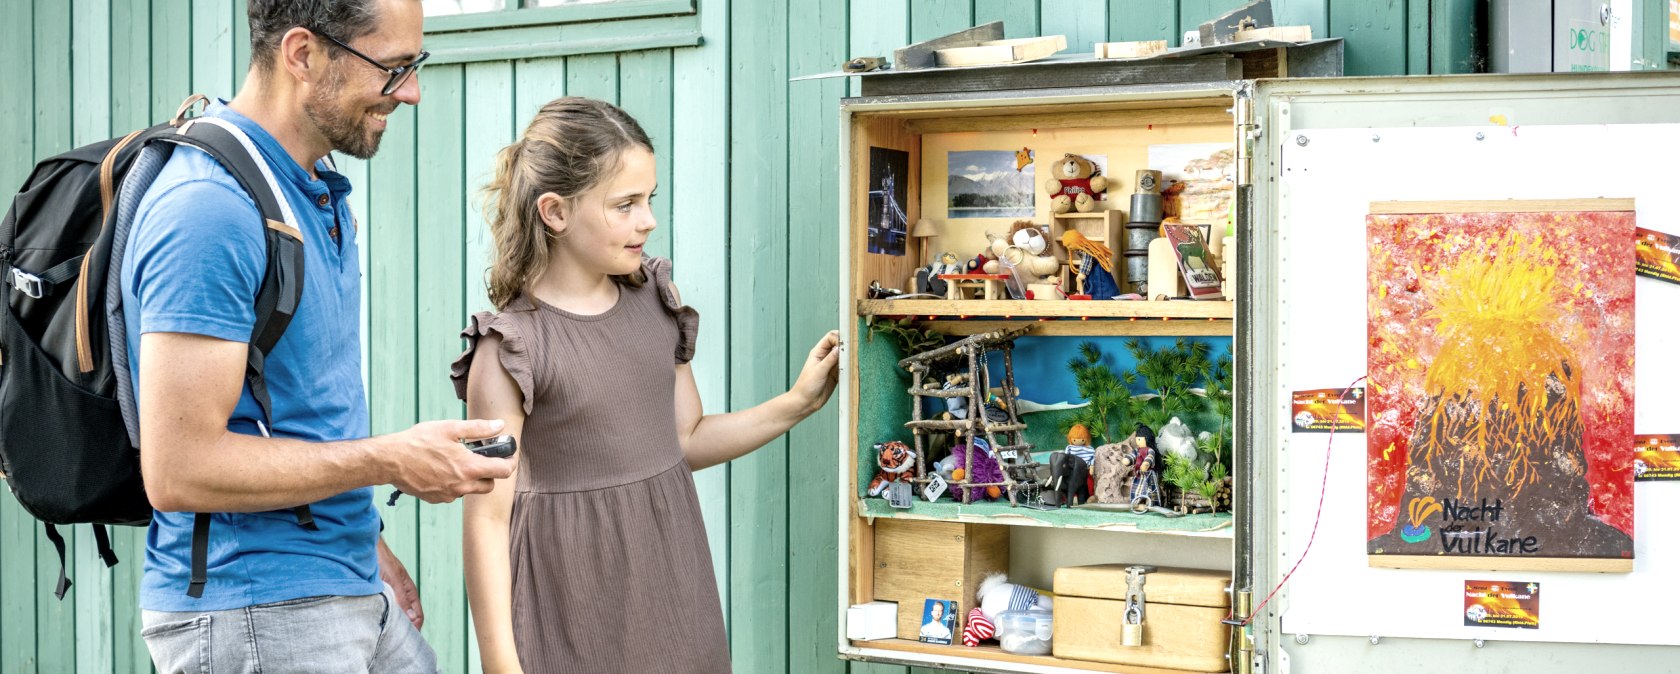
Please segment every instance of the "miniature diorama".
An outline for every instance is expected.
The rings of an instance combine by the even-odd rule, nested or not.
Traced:
[[[912,431],[916,450],[918,479],[927,473],[925,448],[934,434],[948,434],[956,437],[952,449],[953,463],[949,483],[963,503],[1005,497],[1015,506],[1028,485],[1036,486],[1036,463],[1024,438],[1025,424],[1020,421],[1016,410],[1012,355],[1013,339],[1026,331],[1022,326],[975,335],[904,358],[898,365],[910,373],[912,382],[929,380],[937,368],[952,368],[945,385],[938,388],[923,386],[911,388],[911,420],[903,425]],[[1002,363],[1002,393],[994,399],[988,392],[987,352],[1000,352]],[[923,398],[939,399],[945,411],[936,419],[925,419]]]

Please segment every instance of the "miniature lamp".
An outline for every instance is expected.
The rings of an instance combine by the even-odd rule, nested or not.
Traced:
[[[918,220],[910,234],[911,237],[918,239],[918,264],[927,263],[928,259],[926,251],[928,238],[938,234],[937,228],[933,221],[927,218],[923,218]]]

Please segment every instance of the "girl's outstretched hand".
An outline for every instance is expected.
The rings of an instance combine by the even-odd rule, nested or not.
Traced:
[[[838,382],[838,361],[840,353],[840,338],[837,330],[831,330],[822,337],[811,350],[804,365],[790,392],[800,398],[805,404],[803,408],[806,415],[816,412],[824,406],[832,394]]]

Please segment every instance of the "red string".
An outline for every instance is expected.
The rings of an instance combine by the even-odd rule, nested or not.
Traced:
[[[1325,460],[1318,505],[1312,530],[1306,545],[1297,561],[1290,570],[1268,594],[1259,605],[1255,607],[1245,619],[1238,623],[1239,628],[1248,626],[1260,611],[1290,579],[1309,553],[1316,536],[1322,513],[1322,508],[1327,490],[1328,468],[1336,424],[1331,424],[1327,439]],[[1338,400],[1338,404],[1348,395],[1355,386],[1366,380],[1367,376],[1361,376],[1344,388]],[[1234,609],[1227,616],[1228,621],[1234,614]],[[1250,484],[1254,483],[1253,476],[1250,476]]]

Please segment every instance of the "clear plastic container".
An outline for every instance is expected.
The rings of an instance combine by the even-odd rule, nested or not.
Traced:
[[[1003,651],[1024,655],[1047,655],[1051,653],[1053,616],[1052,612],[1037,608],[1021,611],[1006,611],[998,615],[996,636]]]

